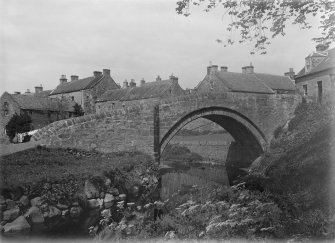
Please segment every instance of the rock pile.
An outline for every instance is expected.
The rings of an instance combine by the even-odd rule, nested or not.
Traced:
[[[109,223],[111,221],[119,223],[125,220],[125,214],[136,209],[142,209],[144,204],[155,198],[158,181],[154,171],[150,169],[135,166],[127,173],[118,169],[113,170],[100,177],[93,177],[80,181],[70,177],[64,180],[58,181],[45,181],[24,187],[20,187],[9,189],[3,189],[0,198],[0,207],[1,231],[4,236],[15,235],[20,235],[29,233],[35,235],[44,234],[54,234],[71,235],[75,234],[86,235],[100,229],[104,220]]]

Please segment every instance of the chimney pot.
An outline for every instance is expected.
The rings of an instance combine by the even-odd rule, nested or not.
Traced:
[[[140,82],[140,84],[142,87],[145,83],[145,81],[143,77]]]
[[[136,87],[136,83],[134,79],[131,79],[130,86],[131,87]]]
[[[15,91],[14,94],[21,94],[21,92],[17,91]]]
[[[169,79],[175,83],[178,83],[178,77],[175,77],[172,73],[169,78],[171,78]]]
[[[218,70],[218,65],[211,65],[207,67],[207,72],[208,76],[209,74],[213,74],[217,72]]]
[[[67,80],[66,75],[62,74],[64,75],[61,75],[60,82],[60,84],[63,84],[67,82]]]
[[[253,74],[254,72],[254,66],[250,65],[248,66],[242,67],[242,73],[247,74]]]
[[[98,77],[102,75],[102,72],[100,71],[95,71],[93,72],[94,76],[94,77]]]
[[[289,72],[284,73],[284,75],[288,77],[293,80],[294,80],[295,73],[293,68],[289,68]]]
[[[129,87],[128,84],[127,78],[123,83],[123,88],[128,88]]]
[[[220,68],[221,72],[227,72],[228,71],[228,67],[226,66],[221,66]]]
[[[26,89],[28,90],[24,93],[29,94],[31,93],[30,90],[31,89]]]
[[[159,75],[156,77],[156,81],[161,81],[162,80],[160,76]]]
[[[110,69],[103,69],[103,75],[108,76],[110,76]]]
[[[79,79],[79,76],[75,75],[71,75],[71,81],[74,81]]]
[[[35,93],[37,94],[43,91],[43,89],[42,85],[38,86],[35,86]]]

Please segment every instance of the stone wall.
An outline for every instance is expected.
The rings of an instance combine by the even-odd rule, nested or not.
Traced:
[[[126,150],[138,150],[152,155],[154,150],[153,135],[154,135],[153,116],[153,110],[155,105],[159,105],[160,133],[161,144],[164,137],[173,136],[172,127],[179,123],[183,123],[201,116],[201,112],[196,115],[192,116],[192,112],[204,109],[212,109],[209,114],[216,115],[222,118],[228,118],[232,121],[231,125],[237,125],[251,132],[258,139],[262,139],[260,136],[264,135],[263,139],[264,147],[273,136],[273,131],[280,125],[284,124],[292,115],[295,108],[301,97],[299,96],[284,94],[268,95],[262,95],[234,93],[229,93],[225,94],[191,94],[173,98],[165,99],[151,103],[147,102],[137,102],[109,111],[56,122],[47,126],[34,135],[34,140],[39,140],[47,145],[65,147],[74,147],[82,149],[96,149],[100,151],[107,152]],[[223,113],[221,111],[216,113],[215,109],[219,110],[225,109],[230,111]]]

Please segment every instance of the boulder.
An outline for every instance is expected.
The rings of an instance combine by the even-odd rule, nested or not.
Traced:
[[[84,186],[84,192],[87,198],[90,199],[99,197],[99,191],[97,187],[91,182],[88,180],[86,180]]]
[[[110,208],[112,206],[115,199],[113,195],[111,194],[106,194],[104,200],[104,207],[106,208]]]
[[[27,221],[24,216],[20,216],[12,222],[11,223],[7,223],[4,227],[4,233],[7,234],[20,234],[27,233],[30,231],[31,227]]]
[[[37,206],[38,207],[42,205],[42,201],[41,197],[36,197],[32,199],[31,200],[30,202],[32,206]]]
[[[27,207],[29,204],[29,200],[27,196],[23,195],[19,200],[20,203],[25,207]]]
[[[120,194],[119,197],[120,200],[125,200],[126,196],[126,194]]]
[[[73,218],[79,218],[83,210],[82,209],[80,206],[73,206],[75,207],[71,207],[70,212],[70,217]]]
[[[9,209],[7,210],[12,209],[16,207],[16,202],[14,200],[8,199],[7,198],[6,203],[7,207],[5,208]]]
[[[29,208],[27,212],[26,212],[24,216],[33,224],[40,224],[44,223],[44,220],[43,215],[39,208],[35,206]]]
[[[48,211],[44,211],[46,212],[42,215],[46,218],[46,217],[49,218],[54,218],[61,215],[61,211],[57,208],[53,206],[49,206],[49,210]]]
[[[17,206],[14,208],[10,209],[3,212],[3,220],[7,221],[11,221],[15,219],[19,216],[20,212],[20,210]]]
[[[88,207],[91,209],[100,207],[101,203],[101,200],[95,199],[89,199],[88,202]]]
[[[107,188],[107,193],[109,193],[113,195],[114,196],[118,196],[119,194],[119,190],[116,188],[109,188],[108,190]]]
[[[14,190],[13,188],[11,192],[12,198],[14,201],[18,201],[23,195],[23,188],[19,186],[17,187],[14,188]]]

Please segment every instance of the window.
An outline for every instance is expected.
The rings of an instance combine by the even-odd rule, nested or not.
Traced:
[[[8,116],[9,114],[9,107],[8,102],[4,102],[4,116]]]
[[[214,88],[214,83],[212,79],[210,82],[210,89],[213,90]]]
[[[318,89],[318,102],[321,103],[322,103],[322,81],[318,81],[317,83]]]
[[[74,96],[71,96],[71,100],[74,101]]]
[[[307,85],[303,85],[303,88],[304,96],[307,96],[308,95],[307,90]]]

